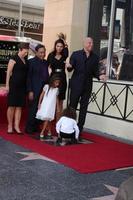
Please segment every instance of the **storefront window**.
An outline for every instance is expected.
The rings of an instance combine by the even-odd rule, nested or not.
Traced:
[[[131,16],[131,0],[117,0],[116,3],[116,11],[114,23],[114,29],[113,38],[112,45],[113,43],[112,54],[112,63],[110,67],[110,79],[121,80],[133,81],[133,68],[131,68],[131,59],[133,64],[133,56],[131,55],[132,45],[132,29],[133,20]],[[104,2],[103,11],[102,21],[101,32],[100,55],[100,59],[101,71],[105,72],[107,68],[107,56],[108,48],[109,32],[110,24],[111,6],[111,2],[107,1]],[[128,16],[126,15],[128,12]]]

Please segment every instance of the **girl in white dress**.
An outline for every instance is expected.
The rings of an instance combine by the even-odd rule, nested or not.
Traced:
[[[56,75],[53,75],[50,79],[50,80],[49,84],[45,85],[39,99],[38,108],[38,110],[36,116],[37,119],[44,121],[42,130],[40,134],[40,138],[44,138],[44,132],[48,126],[50,132],[50,123],[55,117],[56,105],[57,107],[57,113],[59,108],[58,105],[58,95],[59,91],[58,87],[59,87],[61,82],[60,81],[60,77]]]

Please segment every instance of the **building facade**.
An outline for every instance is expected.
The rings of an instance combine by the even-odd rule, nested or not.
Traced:
[[[112,1],[108,0],[67,0],[69,1],[61,0],[48,0],[45,5],[44,24],[44,41],[46,41],[47,48],[50,49],[51,44],[52,44],[56,37],[58,32],[65,32],[68,37],[68,41],[71,51],[77,48],[82,48],[82,41],[83,37],[88,36],[88,35],[93,37],[95,42],[94,45],[94,49],[98,54],[101,46],[101,41],[103,40],[108,41],[110,23],[111,5]],[[114,20],[115,26],[115,30],[114,39],[119,39],[121,46],[127,48],[131,45],[132,25],[133,22],[132,17],[132,0],[116,0],[116,7],[115,22]],[[121,34],[122,30],[124,32]]]
[[[26,4],[24,0],[23,0],[22,15],[21,35],[21,36],[28,37],[29,37],[36,40],[42,41],[43,33],[44,12],[44,6],[38,6],[40,5],[37,6],[33,4]],[[19,15],[19,1],[11,1],[6,0],[4,1],[0,0],[0,35],[18,36]]]
[[[133,76],[133,70],[131,72],[128,68],[133,69],[132,64],[133,62],[132,50],[132,46],[133,36],[132,38],[133,22],[132,10],[133,8],[133,0],[87,0],[47,0],[45,7],[44,24],[44,28],[43,41],[45,42],[48,53],[53,46],[54,42],[57,38],[57,34],[60,32],[64,32],[67,36],[67,41],[70,51],[70,53],[75,50],[83,48],[83,37],[90,36],[94,38],[94,51],[100,54],[100,50],[103,46],[108,48],[108,41],[110,38],[110,28],[113,23],[111,54],[116,53],[121,54],[121,47],[128,51],[126,55],[128,54],[128,58],[125,59],[126,63],[122,65],[127,67],[125,73],[130,72]],[[108,80],[105,85],[104,82],[94,81],[93,90],[88,106],[88,111],[85,126],[86,128],[100,132],[102,132],[133,141],[133,136],[132,132],[133,128],[133,85],[131,80],[129,83],[128,78],[126,81]],[[112,22],[111,21],[112,6],[112,2],[115,2],[114,7],[114,18]],[[120,54],[121,62],[123,58]],[[108,65],[105,67],[113,67]],[[109,58],[112,59],[112,54]]]

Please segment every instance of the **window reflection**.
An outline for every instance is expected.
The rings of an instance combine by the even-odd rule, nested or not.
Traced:
[[[130,51],[133,50],[131,43],[132,45],[132,31],[133,27],[132,10],[133,9],[131,3],[133,4],[133,1],[127,0],[117,0],[116,9],[116,15],[114,23],[114,33],[112,59],[112,64],[110,67],[110,79],[121,80],[133,81],[133,55]],[[108,45],[109,33],[110,21],[111,5],[111,1],[105,0],[104,3],[103,9],[103,13],[101,29],[101,34],[100,55],[100,73],[106,73],[107,65],[107,57]]]

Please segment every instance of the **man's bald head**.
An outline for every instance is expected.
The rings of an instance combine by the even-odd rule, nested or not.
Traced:
[[[85,52],[86,51],[91,52],[93,48],[93,39],[90,37],[86,37],[83,42]]]

